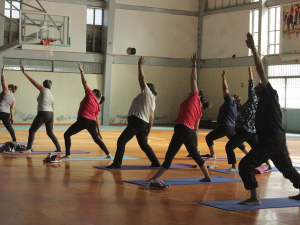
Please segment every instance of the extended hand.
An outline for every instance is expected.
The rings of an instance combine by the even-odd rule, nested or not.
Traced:
[[[248,72],[251,73],[252,73],[252,69],[251,64],[248,69]]]
[[[225,70],[223,70],[222,74],[222,78],[225,79]]]
[[[138,65],[140,65],[140,66],[144,64],[145,63],[144,58],[142,55],[141,57],[139,57]]]
[[[14,119],[12,117],[10,120],[12,125],[13,123],[14,125]]]
[[[25,74],[25,70],[23,66],[22,65],[22,69],[21,67],[23,74]]]
[[[78,66],[80,71],[82,72],[83,71],[82,66],[80,62],[78,62]]]
[[[197,53],[196,52],[194,53],[193,54],[191,58],[191,60],[194,66],[195,65],[197,64]]]
[[[100,133],[100,131],[98,131],[98,135],[101,140],[102,138],[102,137]]]
[[[4,72],[4,65],[2,69],[2,75]]]
[[[247,40],[245,40],[246,42],[247,47],[251,49],[251,50],[255,48],[254,39],[253,41],[253,37],[248,31],[247,36]]]

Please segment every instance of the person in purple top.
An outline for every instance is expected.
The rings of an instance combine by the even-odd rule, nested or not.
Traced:
[[[217,125],[218,127],[209,133],[206,137],[206,142],[209,148],[210,152],[210,157],[207,158],[216,158],[215,152],[214,143],[213,141],[223,137],[226,136],[230,139],[235,135],[235,120],[238,112],[241,106],[241,99],[238,95],[234,94],[235,95],[230,95],[228,87],[225,76],[225,69],[222,74],[222,87],[224,102],[220,108],[217,120]],[[249,151],[243,143],[239,147],[243,152],[247,153]]]

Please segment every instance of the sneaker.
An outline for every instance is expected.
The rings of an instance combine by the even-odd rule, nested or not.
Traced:
[[[32,151],[32,149],[27,149],[23,151],[20,151],[20,153],[31,153]]]
[[[48,163],[54,163],[61,162],[61,158],[53,153],[51,151],[47,156],[43,161],[43,162]]]
[[[105,167],[108,169],[116,169],[121,168],[121,166],[117,166],[114,164],[110,164],[112,165]]]
[[[62,159],[71,159],[71,156],[70,155],[66,155],[62,157],[60,158]]]
[[[171,186],[170,185],[166,185],[163,181],[153,181],[151,182],[150,183],[150,189],[163,190],[167,189]]]

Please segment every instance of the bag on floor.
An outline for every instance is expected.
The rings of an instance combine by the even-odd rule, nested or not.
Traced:
[[[5,142],[0,148],[0,152],[14,152],[15,146],[16,148],[16,143],[14,142]]]
[[[268,167],[268,165],[262,165],[254,169],[254,173],[257,174],[263,174],[268,172],[269,165]]]

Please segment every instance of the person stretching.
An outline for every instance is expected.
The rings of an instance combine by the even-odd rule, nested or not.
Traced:
[[[239,173],[244,184],[245,189],[251,191],[251,195],[249,199],[243,201],[238,203],[244,205],[255,205],[262,204],[257,191],[258,185],[253,169],[270,159],[282,174],[286,178],[290,180],[295,188],[300,189],[300,174],[295,169],[290,158],[286,142],[285,132],[282,125],[282,116],[277,91],[273,89],[267,78],[266,74],[264,72],[262,64],[254,43],[252,35],[248,32],[246,43],[247,47],[251,50],[253,54],[257,72],[262,82],[255,87],[255,93],[259,99],[257,109],[255,120],[256,131],[258,139],[258,144],[254,146],[250,152],[242,159],[239,165]],[[297,195],[288,197],[296,200],[300,200],[300,193]]]
[[[151,183],[149,187],[153,186],[157,189],[164,189],[169,187],[162,182],[157,181],[169,168],[175,156],[183,144],[184,144],[187,150],[191,156],[196,162],[202,171],[205,177],[199,181],[202,182],[210,182],[212,181],[208,173],[207,167],[205,161],[203,160],[198,152],[197,144],[198,142],[198,128],[200,120],[202,113],[201,109],[202,105],[201,103],[197,85],[197,77],[196,72],[197,64],[197,55],[198,54],[194,53],[191,58],[192,64],[192,70],[190,78],[191,93],[188,98],[181,103],[179,112],[176,121],[175,119],[174,133],[168,148],[165,158],[165,160],[158,172],[150,179],[144,183]],[[206,110],[206,106],[211,105],[208,104],[202,108]]]
[[[151,130],[153,124],[155,105],[155,101],[157,93],[155,90],[155,86],[151,83],[146,84],[145,79],[144,73],[142,67],[145,62],[144,57],[140,57],[138,63],[138,76],[139,84],[141,89],[141,93],[137,97],[133,99],[131,106],[129,110],[127,119],[128,121],[128,125],[122,133],[118,139],[117,144],[117,149],[115,157],[113,163],[106,168],[120,168],[122,164],[122,161],[125,150],[125,145],[135,136],[136,136],[138,143],[141,148],[145,153],[151,162],[151,167],[160,167],[160,164],[154,152],[148,143],[148,137]]]
[[[102,137],[100,133],[100,124],[98,116],[100,112],[100,105],[104,103],[105,99],[104,97],[98,89],[91,90],[88,86],[84,76],[84,73],[80,62],[79,61],[78,66],[81,74],[81,78],[83,86],[85,93],[85,98],[81,101],[78,113],[77,121],[67,129],[67,130],[64,134],[65,143],[66,155],[61,158],[64,159],[71,159],[70,153],[71,143],[71,139],[70,137],[85,129],[90,133],[94,141],[105,153],[108,158],[112,158],[104,143],[101,141]],[[99,104],[97,100],[101,98],[101,99]]]
[[[54,98],[50,90],[52,85],[52,81],[50,80],[45,80],[42,85],[37,82],[27,74],[23,66],[22,67],[22,71],[23,73],[32,84],[40,91],[39,95],[37,99],[38,105],[38,113],[33,122],[29,130],[29,134],[27,148],[24,152],[23,150],[22,153],[31,152],[32,150],[32,145],[34,140],[35,134],[40,127],[41,127],[43,123],[45,123],[47,135],[48,135],[54,144],[56,148],[55,152],[61,152],[61,149],[58,141],[56,137],[53,132],[54,116]]]
[[[0,119],[10,134],[13,142],[16,142],[16,138],[14,130],[12,126],[10,125],[14,123],[14,118],[13,120],[14,114],[14,108],[16,101],[14,96],[13,93],[15,93],[17,89],[17,86],[10,84],[7,86],[5,79],[4,72],[4,67],[3,65],[2,72],[1,81],[2,87],[2,91],[0,94]]]

